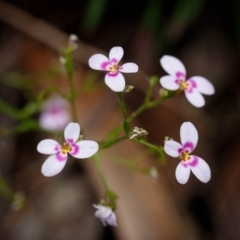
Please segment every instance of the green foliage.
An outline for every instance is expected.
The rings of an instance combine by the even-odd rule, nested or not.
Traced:
[[[84,17],[83,24],[83,29],[84,29],[86,33],[91,34],[96,30],[99,25],[100,22],[105,10],[107,6],[108,0],[89,0],[87,8],[86,13]]]

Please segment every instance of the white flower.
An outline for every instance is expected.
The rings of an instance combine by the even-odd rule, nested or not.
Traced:
[[[193,155],[189,155],[195,148],[197,144],[198,140],[198,133],[196,129],[192,123],[188,122],[184,122],[180,129],[181,144],[173,140],[169,140],[165,141],[164,149],[167,154],[173,157],[179,157],[181,161],[177,166],[175,174],[178,182],[184,185],[188,181],[190,174],[190,169],[196,177],[202,182],[206,183],[210,180],[211,176],[211,172],[208,164],[204,160],[197,156]]]
[[[160,82],[163,87],[169,90],[175,90],[179,89],[184,91],[186,97],[190,103],[196,107],[201,107],[205,105],[205,100],[202,94],[211,95],[215,93],[214,87],[206,78],[199,76],[194,76],[187,79],[186,70],[182,62],[178,59],[172,56],[165,55],[160,59],[160,63],[163,68],[169,75],[160,78]]]
[[[59,97],[55,97],[48,100],[43,104],[42,111],[39,118],[39,124],[44,130],[55,131],[62,131],[70,121],[70,115],[68,109],[68,102],[63,99]]]
[[[108,72],[105,77],[105,82],[109,88],[116,92],[120,92],[124,90],[125,86],[125,80],[121,72],[128,73],[134,73],[138,71],[138,66],[134,63],[126,63],[122,65],[119,65],[120,60],[122,59],[123,55],[124,52],[122,47],[114,47],[110,50],[109,57],[110,58],[108,58],[102,54],[96,54],[92,56],[89,60],[89,65],[92,69],[99,70],[108,71]]]
[[[104,226],[108,225],[111,226],[117,226],[115,213],[113,212],[111,208],[106,206],[98,205],[93,204],[94,208],[96,208],[97,209],[95,213],[95,217],[99,218]]]
[[[43,154],[51,154],[44,163],[41,170],[42,174],[47,177],[50,177],[55,175],[62,171],[67,161],[68,153],[76,158],[84,159],[90,157],[95,154],[98,150],[98,143],[88,140],[84,140],[77,142],[80,132],[80,128],[79,124],[75,123],[69,123],[65,129],[64,134],[65,141],[62,146],[54,140],[50,139],[43,140],[39,143],[37,147],[37,151]]]

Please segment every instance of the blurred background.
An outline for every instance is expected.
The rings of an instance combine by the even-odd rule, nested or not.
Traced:
[[[0,197],[0,240],[63,240],[68,239],[99,240],[158,240],[199,239],[236,240],[240,239],[240,94],[240,1],[166,0],[111,1],[107,0],[66,1],[44,0],[38,1],[13,0],[0,2],[0,163],[1,177],[16,194],[14,203],[9,203],[13,198],[7,186],[1,183],[0,187],[5,194]],[[67,90],[66,78],[59,62],[59,52],[67,37],[73,33],[79,37],[79,47],[75,54],[75,73],[74,78],[79,94],[77,101],[78,115],[85,139],[102,140],[122,119],[118,111],[116,95],[103,84],[104,74],[91,71],[87,64],[90,56],[96,53],[108,53],[113,46],[122,46],[124,50],[124,62],[135,62],[141,69],[140,73],[126,76],[127,83],[136,86],[131,93],[124,95],[128,112],[134,111],[143,101],[144,93],[150,76],[155,75],[159,78],[165,74],[159,63],[159,59],[165,54],[176,56],[185,64],[188,76],[198,75],[206,77],[213,83],[216,89],[216,94],[206,98],[206,105],[200,109],[195,109],[181,94],[171,99],[139,116],[131,126],[142,127],[148,131],[148,141],[158,145],[163,145],[164,137],[169,136],[179,141],[179,128],[184,121],[191,121],[199,131],[199,143],[194,153],[207,161],[212,171],[212,180],[206,184],[201,183],[192,175],[186,185],[179,185],[175,178],[175,169],[179,161],[168,157],[163,161],[144,147],[133,142],[125,141],[101,153],[102,166],[109,185],[119,196],[116,213],[118,221],[118,228],[103,227],[98,219],[94,217],[93,203],[98,203],[104,193],[98,176],[92,161],[68,161],[66,168],[56,177],[46,178],[40,173],[41,166],[46,157],[36,151],[37,142],[49,137],[49,133],[40,129],[38,122],[42,102],[58,87],[62,93]],[[155,167],[158,171],[158,178],[121,166],[133,163],[141,167]],[[26,198],[26,206],[20,209],[22,198]],[[155,98],[160,88],[160,83],[155,90]]]

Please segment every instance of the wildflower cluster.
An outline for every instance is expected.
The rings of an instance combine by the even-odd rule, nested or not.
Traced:
[[[58,98],[53,98],[45,103],[40,118],[40,124],[44,129],[54,131],[62,131],[64,128],[64,143],[60,144],[56,141],[52,139],[47,139],[43,140],[38,144],[37,149],[39,153],[50,155],[43,164],[41,170],[43,175],[49,177],[53,176],[61,172],[67,162],[68,154],[79,159],[93,158],[101,177],[105,190],[105,196],[98,205],[93,205],[96,209],[95,216],[100,219],[103,225],[117,226],[115,212],[117,195],[111,191],[107,184],[100,166],[100,161],[97,153],[99,149],[109,147],[120,141],[128,138],[136,141],[163,154],[163,149],[170,157],[178,157],[180,161],[175,172],[176,178],[179,183],[184,184],[188,181],[191,171],[201,181],[205,183],[209,181],[211,177],[211,172],[208,164],[201,158],[191,154],[196,147],[198,140],[198,132],[192,123],[188,122],[184,122],[180,129],[181,144],[166,136],[163,148],[147,142],[147,138],[148,132],[142,128],[135,127],[130,132],[130,122],[137,116],[145,110],[156,106],[164,100],[170,97],[167,93],[168,89],[177,93],[184,92],[187,99],[192,105],[199,108],[205,105],[205,101],[202,94],[210,95],[214,94],[214,87],[206,78],[199,76],[194,76],[187,79],[186,70],[182,62],[175,57],[166,55],[159,60],[162,67],[169,75],[161,77],[159,81],[165,90],[164,94],[160,94],[158,99],[151,100],[151,92],[154,86],[158,83],[158,79],[154,78],[150,80],[150,84],[143,104],[134,112],[128,118],[122,96],[122,92],[130,92],[134,86],[126,86],[126,82],[122,73],[134,73],[138,71],[138,66],[134,63],[120,63],[124,53],[123,48],[118,46],[111,49],[108,58],[102,54],[96,54],[89,58],[89,65],[92,69],[106,72],[105,79],[105,83],[112,91],[116,92],[119,102],[119,108],[123,115],[123,129],[125,134],[121,137],[104,141],[100,146],[97,142],[89,140],[83,140],[80,136],[80,126],[76,118],[76,108],[74,104],[74,92],[72,78],[71,55],[77,47],[77,37],[72,34],[68,41],[67,47],[62,52],[62,62],[65,66],[69,80],[70,94],[66,101]],[[158,172],[156,167],[150,167],[150,175],[155,178],[158,177]],[[72,109],[74,122],[70,122],[70,116],[68,112],[68,103]],[[117,128],[112,132],[116,132]]]

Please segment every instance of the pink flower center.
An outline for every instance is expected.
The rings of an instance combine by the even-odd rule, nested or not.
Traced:
[[[189,151],[188,150],[184,150],[180,155],[179,158],[183,161],[185,161],[190,160]]]
[[[71,151],[72,151],[72,147],[71,144],[65,142],[61,147],[61,150],[63,154],[65,154]]]

